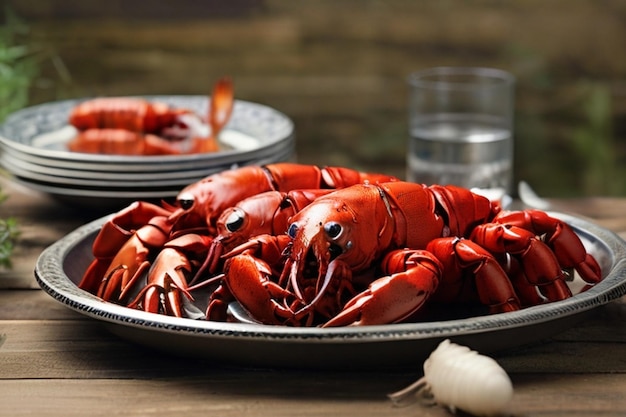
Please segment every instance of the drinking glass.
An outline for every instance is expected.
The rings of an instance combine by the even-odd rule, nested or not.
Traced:
[[[512,192],[513,170],[513,137],[514,89],[515,79],[510,73],[498,69],[470,67],[436,67],[413,73],[409,77],[409,137],[407,160],[407,181],[446,185],[451,184],[469,188],[498,189],[508,193]]]

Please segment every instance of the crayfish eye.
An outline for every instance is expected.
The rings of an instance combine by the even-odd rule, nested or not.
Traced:
[[[324,229],[327,235],[332,239],[336,239],[341,233],[343,229],[341,225],[339,223],[333,222],[329,222],[324,225]]]
[[[194,196],[191,194],[184,193],[186,194],[181,194],[178,199],[178,204],[179,202],[180,207],[186,210],[190,209],[193,206],[194,202]]]
[[[290,238],[295,239],[298,228],[296,224],[294,223],[292,223],[289,227],[287,233]]]
[[[245,218],[245,214],[240,210],[234,210],[227,218],[225,222],[225,226],[228,231],[233,232],[238,231],[242,227]]]

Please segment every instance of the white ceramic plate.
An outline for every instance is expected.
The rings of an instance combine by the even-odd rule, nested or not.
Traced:
[[[264,105],[236,100],[232,116],[219,138],[224,150],[214,153],[162,156],[128,156],[89,154],[71,152],[66,149],[67,142],[76,134],[75,129],[67,124],[70,111],[82,100],[66,100],[27,108],[13,113],[0,128],[0,163],[20,184],[49,194],[65,203],[91,209],[111,211],[122,207],[132,201],[139,199],[167,199],[173,197],[185,186],[217,172],[238,166],[293,161],[295,157],[295,139],[293,122],[284,114]],[[206,114],[210,98],[203,96],[147,96],[149,100],[167,103],[173,106],[192,109],[200,114]]]
[[[524,309],[516,312],[432,322],[324,329],[318,328],[295,328],[237,323],[226,323],[170,317],[138,311],[106,302],[76,287],[92,258],[91,244],[105,218],[100,219],[79,228],[46,249],[37,260],[35,275],[41,287],[52,297],[69,307],[104,324],[115,334],[144,346],[179,355],[209,358],[213,361],[246,366],[343,369],[358,369],[414,367],[425,359],[441,340],[448,338],[484,353],[488,353],[537,341],[571,327],[593,309],[620,297],[626,293],[626,243],[615,234],[594,224],[578,218],[558,213],[551,213],[572,225],[589,251],[595,256],[602,268],[604,277],[601,282],[589,290],[566,300]]]
[[[51,176],[28,173],[23,177],[14,174],[13,181],[23,186],[48,194],[60,202],[69,206],[82,208],[90,210],[94,214],[103,214],[118,210],[137,200],[144,200],[158,203],[164,200],[172,202],[179,193],[185,186],[194,182],[201,178],[229,169],[237,167],[238,165],[224,167],[217,167],[212,170],[205,170],[204,175],[198,178],[180,179],[176,182],[169,182],[170,186],[166,188],[163,182],[146,182],[142,188],[138,186],[139,182],[129,181],[129,187],[112,187],[106,182],[90,184],[86,187],[80,187],[74,182],[68,185],[59,182]],[[252,161],[248,164],[266,165],[279,161],[295,162],[292,148],[267,158]]]
[[[76,164],[82,167],[85,162],[92,166],[126,165],[141,166],[145,169],[161,170],[165,167],[193,167],[197,168],[212,164],[236,163],[243,159],[254,159],[261,149],[268,148],[281,142],[293,140],[294,132],[293,122],[284,114],[264,105],[244,101],[236,100],[231,118],[219,140],[228,142],[228,149],[214,153],[169,156],[128,156],[89,154],[70,152],[66,149],[67,142],[72,138],[74,131],[68,124],[68,118],[72,108],[85,99],[54,102],[31,107],[16,112],[8,116],[5,122],[0,128],[0,142],[3,146],[23,155],[35,156],[67,168],[74,168]],[[202,114],[206,114],[208,103],[208,96],[146,96],[149,100],[163,102],[178,107],[188,108]]]
[[[168,161],[153,161],[149,163],[135,163],[131,161],[120,161],[116,156],[110,155],[111,159],[106,159],[104,155],[95,155],[102,161],[78,160],[70,161],[33,154],[28,151],[17,150],[14,146],[10,145],[0,136],[0,154],[11,161],[17,161],[44,169],[63,170],[75,177],[87,176],[102,172],[122,174],[130,173],[131,175],[138,174],[164,175],[175,172],[192,172],[215,168],[217,166],[228,166],[273,155],[295,147],[295,141],[293,137],[269,146],[258,149],[252,154],[242,155],[238,158],[231,155],[224,157],[222,161],[214,160],[207,161],[208,155],[214,154],[200,154],[180,156],[167,156],[172,159]],[[145,156],[144,158],[162,158]],[[184,161],[177,159],[185,157]],[[81,154],[87,156],[91,154]]]
[[[23,180],[41,184],[43,183],[62,188],[88,190],[117,189],[127,191],[140,190],[148,188],[157,189],[181,189],[187,185],[214,173],[229,169],[235,166],[268,164],[274,162],[291,160],[294,152],[293,148],[289,147],[266,157],[241,161],[241,163],[228,165],[213,165],[201,170],[162,172],[134,172],[82,171],[48,167],[29,163],[0,154],[0,164],[16,177]]]

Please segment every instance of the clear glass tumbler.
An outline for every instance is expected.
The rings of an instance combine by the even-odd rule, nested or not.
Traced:
[[[514,90],[515,78],[509,73],[498,69],[463,67],[437,67],[413,73],[409,77],[409,138],[407,160],[407,181],[429,184],[456,185],[468,188],[501,189],[509,194],[512,190],[513,172],[513,138]]]

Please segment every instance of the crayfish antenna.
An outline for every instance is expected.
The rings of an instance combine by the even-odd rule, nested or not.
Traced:
[[[201,288],[209,286],[218,283],[218,284],[224,279],[225,275],[224,273],[220,273],[220,274],[214,276],[206,279],[199,282],[190,282],[190,284],[187,288],[187,291],[192,292]]]
[[[324,296],[335,274],[336,269],[338,265],[336,261],[332,261],[328,266],[321,285],[317,290],[315,297],[301,308],[293,314],[297,317],[303,316],[309,313],[319,302]],[[303,298],[302,294],[295,278],[295,266],[294,264],[292,274],[292,281],[294,292],[302,300]]]

